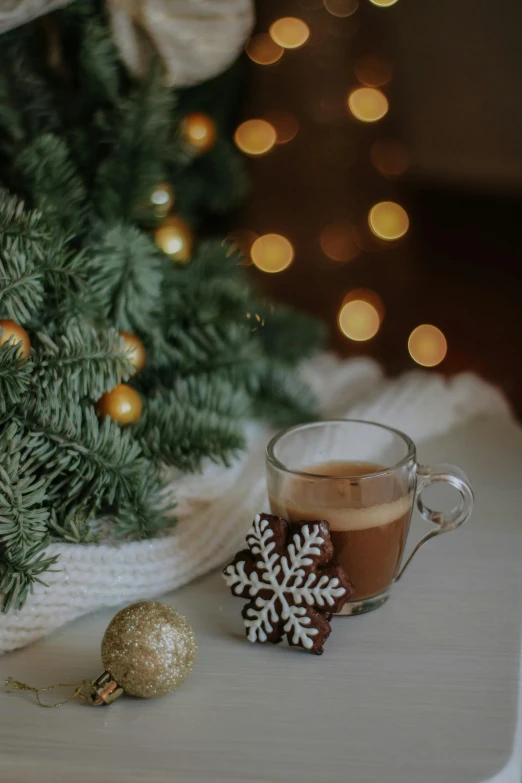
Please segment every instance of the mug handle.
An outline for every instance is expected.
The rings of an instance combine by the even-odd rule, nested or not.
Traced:
[[[401,568],[395,580],[399,580],[414,556],[424,543],[440,534],[457,528],[465,522],[471,514],[474,500],[473,490],[465,472],[455,466],[446,464],[440,464],[433,466],[417,465],[417,477],[416,500],[418,510],[424,519],[435,524],[437,527],[424,536],[416,545]],[[440,482],[447,483],[458,491],[460,495],[460,501],[452,510],[446,513],[432,509],[423,502],[422,495],[425,489],[432,484]]]

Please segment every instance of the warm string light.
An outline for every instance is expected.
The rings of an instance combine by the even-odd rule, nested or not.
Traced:
[[[388,111],[389,106],[387,98],[379,89],[371,87],[360,87],[353,90],[348,97],[348,107],[353,116],[357,119],[363,122],[375,122],[383,118]]]
[[[357,342],[367,341],[376,335],[380,326],[380,319],[379,314],[375,306],[371,303],[363,299],[352,299],[344,302],[338,314],[338,324],[341,331],[347,338]]]
[[[252,119],[244,122],[237,128],[234,137],[235,142],[238,148],[244,153],[255,157],[263,155],[270,151],[274,146],[277,140],[277,135],[273,126],[267,121],[263,119]]]
[[[174,192],[172,186],[167,182],[163,182],[156,185],[152,191],[150,197],[150,201],[156,216],[161,219],[167,216],[174,204],[175,198]]]
[[[269,273],[277,273],[282,271],[288,267],[292,262],[294,258],[294,250],[292,245],[288,239],[278,234],[265,234],[256,239],[251,248],[251,257],[255,266],[262,271]]]
[[[395,202],[385,201],[377,204],[372,207],[369,214],[369,225],[373,233],[381,239],[389,241],[397,240],[407,233],[409,226],[409,218],[404,208]]]
[[[415,328],[410,335],[408,342],[408,349],[411,356],[414,361],[423,366],[432,367],[441,363],[445,357],[447,352],[447,342],[445,337],[441,330],[435,326],[427,324],[423,324]]]
[[[374,204],[368,215],[368,224],[372,233],[367,233],[368,242],[362,242],[362,231],[344,221],[330,223],[321,230],[320,245],[325,255],[333,261],[346,262],[356,257],[362,249],[377,249],[365,244],[379,240],[394,241],[405,235],[409,227],[409,218],[403,207],[391,200]],[[390,109],[387,97],[379,88],[388,83],[394,74],[390,61],[376,55],[369,55],[356,61],[354,72],[362,86],[352,90],[347,99],[348,108],[353,116],[361,122],[372,123],[382,119]],[[248,120],[238,127],[234,137],[236,145],[247,155],[260,156],[269,152],[276,144],[284,144],[294,139],[300,127],[297,118],[288,111],[275,110],[267,113],[263,119]],[[238,250],[247,260],[266,273],[279,273],[293,262],[294,250],[287,238],[277,234],[258,235],[247,229],[238,229],[229,234],[230,252]],[[377,334],[384,314],[384,307],[380,296],[369,289],[354,289],[345,296],[338,314],[338,326],[347,338],[360,342],[369,340]],[[310,29],[303,20],[293,17],[277,19],[271,26],[269,32],[254,35],[245,48],[249,59],[260,65],[273,65],[281,59],[285,49],[297,49],[309,41]],[[447,350],[446,338],[438,328],[430,325],[421,325],[411,332],[407,347],[414,361],[425,366],[435,366],[443,360]],[[372,164],[383,176],[392,177],[404,173],[411,163],[406,147],[398,141],[383,139],[373,142],[370,154]],[[332,17],[345,18],[352,16],[360,6],[358,0],[303,0],[302,7],[317,9],[322,5]],[[370,0],[374,5],[385,8],[395,4],[398,0]]]
[[[295,49],[304,45],[310,36],[310,31],[308,26],[303,20],[293,17],[285,17],[275,21],[270,27],[269,34],[274,42],[285,49]]]
[[[275,42],[268,33],[260,33],[253,36],[248,43],[245,49],[248,56],[253,62],[262,65],[270,65],[274,64],[280,60],[284,53],[284,48]]]

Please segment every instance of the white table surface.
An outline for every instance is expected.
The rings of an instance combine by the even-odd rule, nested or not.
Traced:
[[[505,783],[520,783],[522,766],[522,719],[516,715],[520,696],[520,649],[522,604],[522,431],[504,419],[489,419],[421,446],[421,461],[453,461],[468,471],[476,488],[476,511],[466,527],[429,542],[416,558],[387,605],[372,614],[336,619],[324,656],[316,657],[285,647],[250,645],[244,638],[240,612],[243,601],[233,598],[217,572],[163,598],[190,619],[198,638],[199,650],[195,671],[176,694],[146,702],[124,697],[109,707],[93,708],[78,702],[48,711],[36,706],[30,693],[0,694],[0,779],[2,783],[375,783],[473,783],[489,780]],[[76,621],[45,640],[0,659],[0,679],[9,675],[39,685],[94,676],[101,671],[98,645],[114,610],[107,610]]]

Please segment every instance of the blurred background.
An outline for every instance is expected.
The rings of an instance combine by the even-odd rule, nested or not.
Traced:
[[[265,0],[258,2],[255,32],[246,47],[247,75],[241,120],[235,132],[235,143],[247,158],[253,187],[243,209],[230,223],[230,232],[244,250],[253,276],[269,295],[317,315],[328,325],[330,346],[344,356],[371,355],[393,374],[422,365],[448,374],[470,369],[502,386],[518,414],[522,414],[522,371],[517,352],[522,340],[520,293],[521,270],[519,245],[522,180],[522,111],[518,88],[522,75],[519,38],[522,20],[522,6],[512,0],[455,0],[450,4],[429,0]]]

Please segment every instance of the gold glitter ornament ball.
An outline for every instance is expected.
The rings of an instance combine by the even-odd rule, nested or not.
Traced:
[[[189,675],[195,663],[197,646],[195,636],[190,624],[171,607],[160,602],[146,601],[127,606],[115,616],[107,628],[102,643],[102,660],[105,668],[127,694],[144,698],[151,698],[168,694],[177,689]]]

